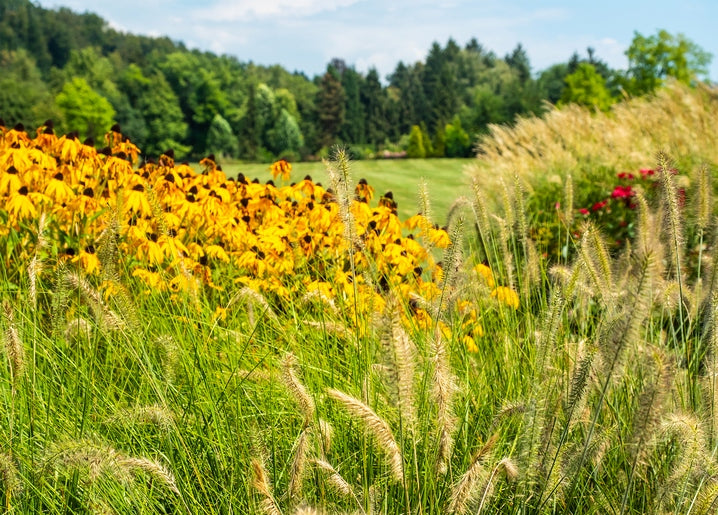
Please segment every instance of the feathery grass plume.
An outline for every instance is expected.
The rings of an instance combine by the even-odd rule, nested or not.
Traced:
[[[428,226],[433,225],[433,212],[429,195],[429,187],[425,178],[421,177],[418,184],[418,203],[419,211],[423,216]]]
[[[706,440],[701,423],[694,415],[685,413],[675,413],[668,416],[661,425],[660,436],[672,450],[667,454],[671,457],[670,464],[670,473],[661,487],[659,493],[659,507],[662,507],[678,494],[686,495],[686,485],[692,480],[697,480],[706,474],[711,467],[715,467],[711,453],[706,444]]]
[[[500,192],[505,222],[509,230],[513,230],[514,226],[516,223],[516,215],[514,206],[514,202],[510,194],[511,190],[506,183],[502,175],[499,179],[501,188]]]
[[[119,315],[109,308],[104,301],[100,292],[91,285],[87,279],[77,273],[69,270],[62,279],[67,283],[69,290],[74,290],[78,291],[81,297],[90,308],[100,327],[106,330],[122,330],[126,325]]]
[[[119,245],[121,230],[121,193],[116,202],[110,209],[108,215],[108,219],[103,230],[97,240],[97,256],[100,263],[100,269],[103,280],[118,281],[120,276],[118,266],[120,262],[120,252]]]
[[[308,457],[311,432],[310,427],[305,427],[302,431],[295,445],[294,452],[289,474],[288,493],[288,498],[291,505],[297,505],[301,499],[301,493]]]
[[[499,238],[501,262],[507,285],[510,289],[515,290],[516,282],[514,272],[514,258],[512,253],[509,248],[509,243],[511,240],[511,234],[506,220],[493,214],[492,217],[498,222],[499,230]]]
[[[109,476],[122,483],[127,483],[136,477],[138,471],[146,472],[173,492],[179,494],[174,477],[165,466],[158,462],[149,458],[129,456],[105,444],[89,440],[68,441],[55,442],[49,448],[45,456],[43,470],[53,475],[59,472],[80,472],[80,479],[89,483],[93,483],[103,476]]]
[[[37,243],[34,250],[33,257],[30,262],[27,269],[29,284],[29,294],[32,308],[37,306],[37,276],[42,272],[43,265],[40,254],[47,245],[47,238],[45,237],[45,233],[47,218],[44,211],[40,216],[38,223]]]
[[[482,245],[486,259],[490,257],[488,245],[491,228],[489,213],[487,206],[487,202],[483,190],[483,186],[477,175],[471,178],[471,186],[473,194],[472,205],[472,210],[478,235]]]
[[[332,439],[334,432],[333,427],[330,422],[320,418],[315,429],[318,434],[314,435],[318,437],[322,452],[323,455],[329,452],[332,443]]]
[[[287,353],[282,363],[283,374],[282,375],[282,381],[290,394],[299,407],[304,419],[304,428],[308,427],[313,422],[316,406],[313,398],[307,391],[303,384],[299,380],[296,374],[297,360],[295,356],[291,353]]]
[[[458,292],[456,286],[460,271],[463,264],[463,228],[464,220],[460,216],[449,230],[450,243],[445,251],[443,260],[444,264],[444,270],[442,282],[440,288],[441,294],[436,302],[431,313],[434,319],[438,319],[442,310],[447,309],[456,298]]]
[[[575,422],[574,414],[578,411],[583,404],[585,397],[595,354],[593,351],[589,351],[580,357],[573,373],[569,388],[569,393],[564,406],[564,410],[567,420],[567,426],[571,427]]]
[[[633,423],[632,433],[625,443],[632,459],[632,464],[622,504],[622,511],[626,506],[632,490],[632,482],[637,468],[644,465],[650,449],[646,444],[647,440],[654,434],[665,409],[665,399],[670,394],[674,373],[674,367],[671,361],[660,349],[656,349],[651,357],[653,362],[649,367],[654,370],[651,379],[640,394],[637,408]]]
[[[293,515],[322,515],[326,512],[321,511],[315,507],[307,506],[300,506],[293,511]]]
[[[696,219],[696,225],[699,230],[704,231],[710,225],[713,210],[712,205],[711,175],[708,165],[705,163],[698,168],[697,179],[698,188],[697,191],[697,197],[695,205]]]
[[[396,298],[390,298],[387,302],[386,307],[381,320],[380,335],[383,351],[386,357],[386,370],[388,378],[388,386],[396,392],[398,406],[403,426],[413,431],[416,421],[416,413],[414,393],[415,346],[402,326],[400,308]]]
[[[718,478],[714,477],[707,482],[707,484],[700,490],[698,498],[695,504],[695,509],[691,512],[697,515],[714,515],[718,509]]]
[[[283,515],[274,498],[272,491],[272,487],[264,465],[261,460],[255,457],[251,459],[252,475],[252,486],[259,495],[261,499],[259,506],[262,514],[266,515]]]
[[[0,482],[5,490],[5,509],[8,510],[11,498],[18,495],[22,492],[22,484],[16,464],[11,455],[7,453],[0,453]]]
[[[82,317],[75,317],[67,323],[67,326],[64,332],[65,339],[72,344],[77,344],[81,342],[87,342],[92,339],[93,331],[93,326],[88,320]]]
[[[326,308],[335,316],[339,316],[340,312],[333,300],[317,289],[317,290],[308,291],[301,299],[302,303],[306,304],[310,304],[312,302],[316,302],[322,305]]]
[[[468,504],[475,492],[476,485],[486,473],[484,465],[486,455],[492,450],[498,438],[498,434],[493,434],[487,441],[474,455],[468,468],[465,472],[453,486],[449,498],[449,503],[446,512],[460,514],[465,513]]]
[[[440,475],[445,475],[448,471],[448,465],[453,446],[453,433],[455,429],[456,418],[452,412],[453,397],[456,390],[455,380],[451,372],[447,348],[440,330],[437,326],[431,344],[433,368],[431,386],[432,396],[437,409],[437,422],[439,437],[435,468]]]
[[[483,486],[478,490],[482,492],[479,505],[476,511],[477,515],[481,513],[485,505],[490,499],[494,491],[495,481],[498,477],[504,477],[507,481],[512,482],[518,477],[519,473],[518,467],[516,465],[510,458],[502,458],[499,462],[493,469],[491,473],[486,480]]]
[[[447,221],[447,226],[451,226],[454,224],[454,220],[467,208],[474,210],[471,203],[465,196],[458,196],[450,206],[448,210],[446,219]]]
[[[610,261],[606,247],[596,227],[590,223],[586,223],[580,245],[580,254],[581,264],[588,275],[595,289],[599,294],[605,306],[610,308],[613,304],[613,285]]]
[[[162,368],[165,379],[171,382],[174,382],[180,367],[180,348],[176,340],[170,335],[158,335],[154,340],[154,345],[159,351]]]
[[[392,477],[396,481],[401,482],[403,478],[403,457],[399,447],[388,424],[381,418],[376,413],[373,409],[363,402],[336,389],[328,389],[327,394],[333,399],[341,404],[348,413],[364,426],[366,431],[373,436],[378,445],[384,452],[387,458]]]
[[[154,426],[164,431],[169,431],[174,427],[175,419],[174,413],[166,407],[158,405],[149,405],[120,410],[118,413],[107,419],[107,422],[111,424],[130,424],[149,425]]]
[[[520,240],[524,243],[529,237],[529,230],[525,202],[525,196],[526,194],[519,175],[515,172],[514,177],[513,195],[515,207],[515,214],[517,227]],[[526,254],[526,250],[524,247],[524,254]]]
[[[160,484],[162,484],[172,492],[180,496],[180,493],[175,478],[171,471],[163,464],[155,460],[143,457],[120,456],[117,461],[119,466],[130,470],[135,476],[137,472],[143,472],[147,474]]]
[[[334,149],[331,162],[325,160],[324,163],[328,173],[332,187],[335,192],[340,216],[344,226],[344,238],[349,244],[349,251],[352,270],[354,272],[354,253],[355,245],[362,249],[362,242],[357,236],[355,230],[355,222],[354,217],[351,211],[351,207],[355,194],[355,188],[350,171],[350,160],[347,150],[343,148],[337,147]]]
[[[568,174],[565,178],[564,185],[564,197],[563,216],[565,225],[569,227],[573,224],[574,218],[574,193],[572,175]]]
[[[706,343],[706,355],[704,362],[707,370],[703,383],[704,390],[709,403],[710,415],[710,440],[712,447],[718,439],[718,292],[713,291],[710,298],[707,324],[704,333],[703,338]]]
[[[541,279],[540,260],[539,253],[533,240],[529,238],[527,238],[524,243],[525,252],[526,252],[523,271],[522,294],[525,303],[528,304],[530,300],[531,294],[534,290],[534,287],[540,283]]]
[[[669,246],[671,257],[671,262],[676,279],[682,284],[683,256],[683,251],[684,241],[680,209],[680,201],[673,173],[673,168],[666,154],[661,151],[658,155],[658,174],[661,182],[663,193],[662,199],[665,207],[666,219],[666,223],[668,226],[669,242]]]
[[[20,337],[14,318],[14,312],[9,302],[3,301],[3,313],[6,323],[6,328],[4,332],[4,347],[8,358],[13,385],[13,393],[14,388],[23,376],[25,368],[25,353],[23,343]]]
[[[341,338],[346,338],[350,336],[350,331],[347,326],[339,322],[306,320],[302,321],[302,325],[321,331],[325,331],[327,333],[331,333]]]
[[[356,499],[352,486],[343,478],[329,462],[321,459],[312,459],[311,461],[314,466],[328,474],[327,481],[334,491],[343,497]]]
[[[66,264],[62,262],[56,265],[54,286],[52,295],[51,308],[51,323],[53,336],[58,337],[66,327],[66,315],[70,301],[70,287],[68,283],[65,279],[67,272]]]
[[[278,322],[278,318],[264,296],[260,293],[249,287],[245,286],[238,291],[230,300],[227,305],[227,309],[238,300],[244,300],[246,304],[247,308],[250,325],[255,326],[254,313],[254,306],[256,305],[262,308],[262,313],[268,317],[272,322]]]

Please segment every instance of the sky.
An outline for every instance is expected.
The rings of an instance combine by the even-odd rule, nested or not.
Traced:
[[[311,77],[323,73],[331,58],[340,58],[363,73],[374,66],[383,78],[391,73],[398,62],[410,63],[424,61],[433,41],[445,45],[450,37],[462,47],[474,37],[486,49],[503,57],[521,43],[528,54],[533,72],[537,73],[553,64],[567,61],[574,52],[586,55],[586,47],[593,47],[596,56],[613,68],[626,69],[627,60],[624,54],[636,31],[648,37],[662,28],[673,34],[681,33],[714,56],[709,71],[710,80],[718,81],[718,1],[714,0],[601,0],[395,0],[173,0],[125,0],[108,2],[93,0],[41,0],[35,3],[47,8],[66,7],[78,12],[93,12],[107,20],[111,27],[122,31],[153,36],[167,36],[192,48],[235,56],[241,61],[265,65],[279,64],[289,71],[300,71]]]

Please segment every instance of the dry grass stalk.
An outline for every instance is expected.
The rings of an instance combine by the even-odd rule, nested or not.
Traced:
[[[45,236],[46,220],[47,220],[46,213],[42,212],[38,221],[38,226],[37,243],[34,250],[33,257],[30,262],[27,269],[29,282],[29,294],[32,308],[37,306],[37,278],[42,270],[43,265],[40,256],[41,251],[47,246],[47,240]]]
[[[71,290],[78,290],[85,303],[89,306],[100,326],[109,330],[121,330],[125,325],[120,316],[109,308],[104,301],[100,292],[96,289],[83,277],[75,272],[68,272],[64,278]]]
[[[695,204],[696,220],[696,225],[700,231],[704,231],[710,224],[713,211],[711,180],[711,174],[707,165],[703,164],[698,168],[697,179],[698,188],[697,189],[697,199]]]
[[[297,358],[292,354],[288,352],[283,361],[282,366],[283,370],[282,379],[285,386],[299,407],[301,412],[304,417],[304,426],[307,427],[313,422],[316,407],[314,400],[309,394],[303,384],[299,380],[296,374],[295,369],[297,365]]]
[[[336,389],[328,389],[327,394],[342,405],[347,411],[351,415],[363,425],[369,434],[373,436],[377,443],[385,453],[388,461],[392,477],[396,481],[402,481],[403,477],[403,457],[399,447],[388,424],[375,413],[373,409],[363,402]]]
[[[178,495],[180,494],[174,475],[162,464],[155,460],[141,457],[140,458],[123,456],[118,459],[118,465],[129,469],[133,472],[141,471],[146,473],[160,483],[165,485],[169,490]]]
[[[343,324],[339,322],[305,320],[301,323],[306,326],[333,334],[341,338],[348,338],[351,334],[348,328]]]
[[[86,319],[82,317],[76,317],[68,322],[64,335],[67,341],[73,344],[90,341],[92,339],[93,327],[91,323]]]
[[[339,316],[340,312],[337,307],[333,300],[325,295],[324,293],[317,289],[312,291],[307,292],[301,299],[303,303],[308,304],[312,302],[317,302],[328,308],[331,313],[335,316]]]
[[[413,431],[416,421],[416,414],[414,392],[415,346],[403,328],[397,299],[390,299],[388,303],[383,317],[381,342],[388,359],[386,369],[390,379],[389,383],[396,391],[398,403],[403,425]]]
[[[448,466],[453,444],[453,432],[455,428],[456,418],[452,412],[452,402],[456,387],[449,363],[448,352],[440,330],[437,328],[431,343],[433,367],[432,382],[432,396],[437,408],[437,422],[439,434],[439,440],[435,468],[439,474],[444,475],[448,472]]]
[[[551,174],[566,174],[573,170],[635,170],[653,165],[655,149],[666,148],[678,159],[685,157],[697,158],[709,162],[718,162],[718,151],[709,128],[718,125],[718,95],[706,85],[690,88],[674,82],[651,96],[636,98],[615,104],[609,113],[592,113],[590,109],[573,104],[551,109],[541,117],[531,116],[519,119],[513,126],[491,125],[487,136],[480,140],[478,158],[468,172],[473,177],[480,178],[485,189],[496,191],[502,176],[508,177],[516,173],[529,182],[543,180]]]
[[[11,455],[6,453],[0,453],[0,482],[6,493],[6,506],[8,506],[9,501],[12,496],[19,495],[22,491],[22,484],[17,467]]]
[[[334,491],[344,497],[350,498],[354,498],[354,492],[351,486],[336,470],[331,464],[324,460],[318,459],[313,459],[312,462],[316,467],[328,474],[328,482]]]
[[[248,287],[243,287],[231,298],[227,305],[227,310],[238,300],[244,300],[247,306],[248,314],[250,321],[250,325],[254,326],[254,306],[256,305],[261,307],[262,311],[268,318],[274,322],[278,322],[278,318],[272,309],[265,297],[260,293]]]
[[[252,458],[251,462],[252,472],[252,486],[261,497],[260,506],[261,512],[265,515],[283,515],[277,504],[273,496],[271,484],[263,463],[259,458]]]
[[[292,504],[296,504],[301,499],[301,492],[308,456],[311,431],[309,427],[305,427],[301,433],[299,438],[295,446],[294,455],[290,469],[289,477],[288,492],[289,499]]]
[[[490,499],[493,493],[496,479],[502,476],[509,482],[513,481],[518,478],[519,472],[518,468],[514,462],[509,458],[503,458],[493,469],[482,488],[479,489],[482,492],[480,502],[476,512],[477,515],[481,513],[485,505]]]
[[[126,423],[155,426],[164,431],[168,431],[174,427],[175,419],[175,414],[166,407],[158,405],[151,405],[147,406],[140,406],[123,410],[108,419],[107,422],[113,424],[128,424]]]
[[[4,345],[5,351],[8,357],[13,384],[16,385],[23,376],[25,368],[25,355],[24,346],[14,320],[14,312],[9,302],[3,302],[3,312],[7,326],[4,333]]]
[[[484,463],[486,455],[492,450],[499,436],[494,434],[478,452],[473,457],[471,463],[466,471],[452,488],[447,509],[447,513],[464,513],[468,503],[472,497],[476,486],[481,478],[485,473]]]

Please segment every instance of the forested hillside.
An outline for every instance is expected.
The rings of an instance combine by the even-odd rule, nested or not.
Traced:
[[[689,82],[695,72],[704,72],[709,56],[680,36],[676,38],[663,32],[648,39],[637,34],[628,56],[632,67],[626,72],[613,71],[588,48],[586,56],[576,55],[539,73],[533,70],[522,44],[501,58],[474,39],[462,47],[452,40],[433,44],[423,62],[398,63],[391,76],[381,78],[375,68],[363,74],[338,57],[327,64],[327,72],[314,78],[276,66],[258,66],[251,62],[252,56],[221,56],[187,48],[180,42],[117,32],[96,14],[44,9],[26,0],[0,0],[0,114],[7,125],[23,123],[31,132],[50,117],[60,132],[77,131],[80,137],[99,140],[114,122],[151,157],[172,146],[178,156],[199,157],[211,152],[219,156],[265,161],[284,156],[293,160],[321,156],[336,142],[347,145],[355,157],[367,157],[383,152],[405,152],[412,157],[470,156],[477,138],[492,123],[512,122],[517,115],[542,112],[547,102],[577,102],[603,109],[627,94],[642,94],[655,88],[667,73]],[[691,58],[676,69],[642,58],[665,43]]]

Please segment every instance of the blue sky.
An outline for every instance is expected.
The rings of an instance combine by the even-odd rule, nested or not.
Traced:
[[[615,68],[626,68],[627,62],[624,54],[636,31],[648,36],[663,28],[674,34],[681,33],[714,55],[709,74],[712,80],[718,81],[718,0],[653,1],[609,0],[595,1],[513,0],[209,0],[202,2],[183,0],[127,0],[107,2],[92,0],[42,0],[36,3],[48,8],[64,6],[79,12],[90,11],[99,14],[118,30],[156,36],[165,35],[184,42],[188,47],[233,55],[239,59],[267,65],[279,64],[291,71],[298,70],[311,76],[322,73],[331,58],[339,57],[363,72],[374,66],[384,78],[400,60],[409,63],[424,59],[433,41],[444,45],[451,36],[461,47],[474,37],[486,48],[502,57],[520,42],[527,51],[534,72],[568,59],[575,50],[584,55],[588,46],[594,47],[597,56]]]

